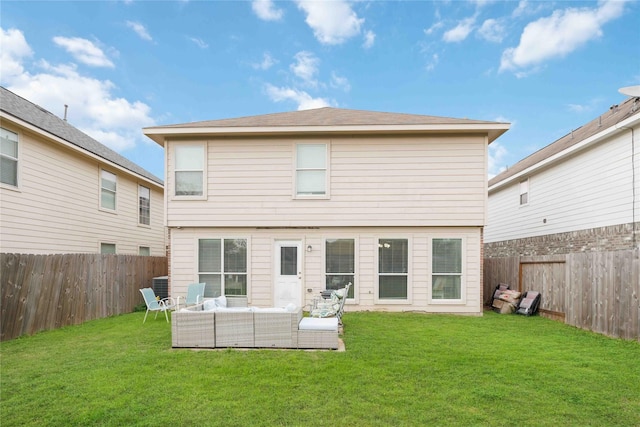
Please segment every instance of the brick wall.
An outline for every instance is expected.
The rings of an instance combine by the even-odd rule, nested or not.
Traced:
[[[529,256],[563,254],[580,252],[603,251],[613,251],[637,248],[640,243],[640,222],[561,233],[518,239],[488,243],[484,244],[484,256],[488,258],[494,258],[516,256]]]

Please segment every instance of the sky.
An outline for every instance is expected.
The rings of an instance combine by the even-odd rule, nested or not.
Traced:
[[[0,85],[63,118],[66,104],[68,122],[157,176],[164,179],[163,149],[142,134],[145,127],[256,115],[329,106],[341,108],[509,122],[512,128],[489,146],[489,177],[590,121],[627,98],[617,89],[640,84],[640,1],[503,1],[481,0],[415,1],[273,1],[269,0],[243,1],[20,1],[2,0],[0,7]]]

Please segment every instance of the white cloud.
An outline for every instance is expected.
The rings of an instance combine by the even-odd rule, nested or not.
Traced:
[[[282,88],[267,84],[265,88],[268,95],[274,102],[289,101],[295,101],[298,105],[297,110],[304,110],[332,106],[325,98],[313,98],[306,92],[291,88],[284,87]]]
[[[132,30],[138,34],[138,36],[144,40],[151,41],[153,40],[151,36],[144,25],[138,22],[131,21],[127,21],[126,23],[127,27],[131,28]]]
[[[207,49],[209,46],[205,41],[199,38],[193,37],[189,37],[189,40],[193,42],[195,44],[200,48],[203,49]]]
[[[349,92],[351,88],[350,84],[347,78],[338,75],[334,72],[332,72],[330,85],[334,88],[343,90],[345,92]]]
[[[466,39],[473,29],[475,24],[475,17],[471,17],[460,21],[457,26],[445,32],[443,36],[443,41],[451,43],[464,41]]]
[[[606,23],[617,18],[622,14],[624,7],[624,2],[614,0],[601,2],[597,8],[570,8],[554,11],[551,16],[542,18],[527,25],[524,29],[518,46],[506,49],[502,54],[500,71],[509,70],[516,71],[538,66],[550,59],[565,56],[581,47],[591,40],[600,37],[602,33],[602,26]]]
[[[75,37],[70,38],[58,36],[53,38],[55,44],[63,48],[73,56],[78,61],[90,66],[99,67],[106,67],[113,68],[114,64],[108,59],[103,51],[92,42],[86,39]]]
[[[290,66],[291,71],[307,85],[315,88],[319,83],[315,80],[315,77],[318,72],[318,67],[320,60],[310,52],[306,51],[299,51],[294,57],[296,62],[292,63]]]
[[[487,19],[482,24],[478,31],[479,36],[484,39],[488,41],[497,43],[501,43],[504,38],[505,34],[505,28],[503,24],[498,20],[494,19]]]
[[[363,47],[366,49],[373,47],[375,40],[376,34],[372,31],[369,30],[365,32],[364,36],[365,42],[364,40]]]
[[[277,63],[279,61],[277,61],[271,56],[269,52],[266,52],[263,54],[263,58],[261,62],[259,62],[251,64],[251,66],[255,69],[267,70]]]
[[[443,21],[439,21],[435,23],[429,28],[424,30],[424,32],[426,35],[430,35],[444,26],[444,22]]]
[[[434,53],[431,58],[429,62],[427,63],[426,68],[427,71],[433,71],[439,62],[439,55],[436,53]]]
[[[282,9],[277,9],[274,4],[272,0],[253,0],[252,3],[252,8],[255,14],[261,19],[267,21],[277,21],[283,18],[284,12]]]
[[[75,64],[52,65],[45,60],[40,59],[35,64],[25,64],[25,60],[31,56],[31,50],[26,41],[22,32],[18,30],[2,31],[2,73],[0,73],[0,84],[17,94],[59,116],[63,116],[65,103],[69,106],[68,116],[69,123],[88,134],[100,142],[117,151],[125,150],[134,146],[141,141],[146,143],[140,132],[140,128],[154,125],[155,121],[150,115],[150,107],[139,101],[131,102],[113,94],[116,86],[108,80],[101,80],[79,73]],[[6,66],[10,72],[4,72]],[[33,72],[26,68],[33,68]]]
[[[508,154],[507,149],[499,143],[494,141],[489,145],[488,154],[488,178],[490,179],[506,169],[504,162]]]
[[[22,32],[16,29],[5,30],[0,27],[0,79],[9,81],[20,76],[24,73],[23,61],[34,54],[27,42]]]
[[[360,34],[364,19],[358,17],[349,4],[343,0],[327,1],[304,1],[298,0],[298,7],[304,11],[307,15],[306,22],[312,29],[317,40],[322,44],[333,45],[344,43],[348,39]]]

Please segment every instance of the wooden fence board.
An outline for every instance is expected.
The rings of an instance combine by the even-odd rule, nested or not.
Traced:
[[[10,254],[1,253],[0,258],[0,340],[4,341],[25,334],[32,334],[42,330],[53,329],[94,319],[130,312],[143,301],[138,289],[151,286],[153,277],[166,276],[168,266],[166,257],[147,257],[131,255],[72,254],[52,255]]]

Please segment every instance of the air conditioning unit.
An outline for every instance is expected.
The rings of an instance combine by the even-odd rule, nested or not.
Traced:
[[[161,299],[167,298],[169,296],[168,281],[168,276],[161,276],[152,278],[152,285],[155,295]]]

